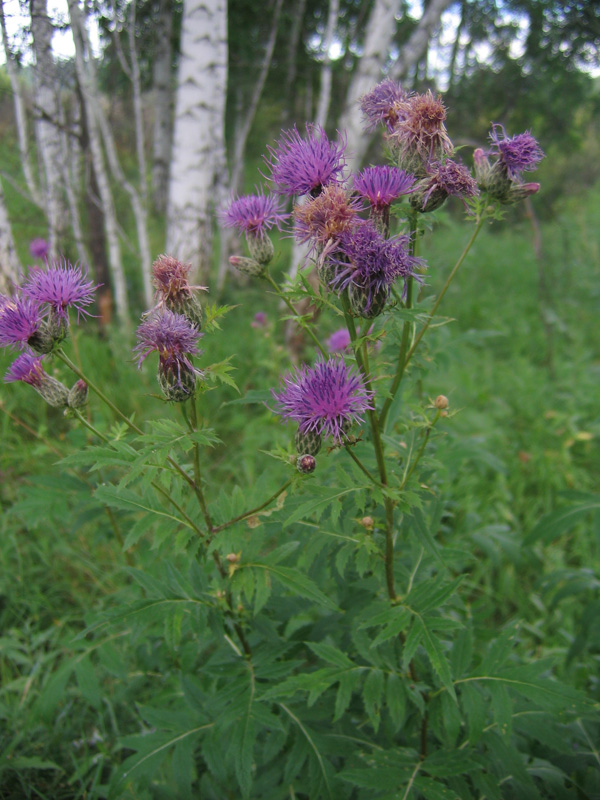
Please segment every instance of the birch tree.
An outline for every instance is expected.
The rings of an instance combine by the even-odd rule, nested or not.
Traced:
[[[18,281],[19,275],[21,268],[14,243],[9,219],[4,200],[2,185],[0,180],[0,291],[5,292],[10,291],[12,285]]]
[[[212,244],[211,200],[217,183],[222,174],[222,158],[225,151],[224,125],[227,78],[227,8],[225,0],[184,0],[181,45],[176,96],[173,148],[169,186],[167,233],[167,252],[184,261],[191,262],[205,277],[210,271]]]
[[[456,0],[430,0],[425,9],[421,19],[411,35],[407,43],[403,45],[398,57],[391,67],[390,74],[396,81],[401,81],[426,53],[428,45],[434,33],[440,22],[443,12]]]
[[[54,259],[58,256],[67,223],[67,216],[62,185],[62,164],[64,156],[59,123],[58,87],[55,66],[52,53],[52,42],[53,26],[48,16],[46,0],[30,0],[31,27],[35,60],[34,83],[34,116],[37,142],[44,173],[44,206],[48,222],[49,257]]]
[[[172,117],[172,80],[171,75],[173,14],[171,0],[161,0],[158,19],[153,69],[153,99],[154,115],[153,138],[152,179],[153,205],[157,213],[165,213],[167,205],[170,155],[171,151]]]

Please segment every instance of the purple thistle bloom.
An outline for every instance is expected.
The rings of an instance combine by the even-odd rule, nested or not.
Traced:
[[[20,381],[39,389],[42,385],[46,374],[41,366],[42,360],[42,356],[35,356],[30,352],[27,351],[18,356],[6,373],[4,379],[5,383]]]
[[[49,244],[45,239],[41,238],[35,238],[30,241],[29,248],[30,253],[33,258],[41,259],[45,259],[47,257],[49,250]]]
[[[372,208],[379,212],[384,211],[396,199],[411,192],[416,178],[408,173],[395,167],[387,166],[376,166],[366,168],[354,177],[354,189],[371,204]]]
[[[48,266],[44,268],[33,268],[22,288],[23,293],[33,301],[39,304],[48,303],[59,317],[68,318],[68,307],[74,307],[78,314],[89,315],[88,307],[93,301],[96,287],[93,282],[87,280],[88,275],[82,272],[81,268],[72,265],[65,261],[61,264],[57,262],[52,266]]]
[[[260,311],[255,314],[254,319],[251,323],[251,327],[255,328],[259,328],[266,327],[268,323],[267,313]]]
[[[235,227],[239,233],[244,233],[249,236],[262,237],[274,226],[280,229],[288,215],[283,213],[278,198],[271,195],[266,195],[260,190],[257,194],[235,197],[226,208],[221,211],[219,215],[222,223],[225,227]]]
[[[521,173],[535,170],[538,164],[545,156],[536,139],[527,131],[509,138],[503,125],[494,122],[490,136],[492,144],[489,154],[498,155],[500,163],[505,167],[506,173],[511,180],[516,181],[520,180]]]
[[[391,79],[386,79],[377,85],[360,99],[360,104],[365,120],[367,130],[373,130],[381,122],[387,127],[388,131],[392,132],[402,112],[402,106],[410,96],[398,84]]]
[[[354,369],[347,366],[342,358],[330,357],[327,361],[319,360],[312,369],[304,365],[290,373],[286,373],[280,381],[280,391],[270,390],[277,405],[274,411],[286,419],[290,419],[299,423],[299,430],[303,434],[313,431],[324,436],[331,436],[338,445],[346,435],[345,431],[354,423],[363,421],[362,416],[368,410],[373,408],[372,401],[373,393],[365,388],[362,377]]]
[[[18,296],[11,298],[0,295],[0,346],[5,347],[16,345],[23,347],[37,334],[42,324],[43,318],[39,304],[29,299],[24,299]]]
[[[341,328],[333,333],[328,339],[326,343],[330,352],[340,351],[339,352],[347,351],[351,344],[351,339],[350,334],[347,328]]]
[[[199,355],[198,341],[203,336],[183,315],[174,313],[166,308],[157,313],[154,313],[141,323],[137,330],[138,345],[134,349],[134,353],[139,353],[138,369],[145,359],[154,351],[158,352],[161,364],[165,367],[175,366],[177,372],[182,364],[199,375],[200,371],[195,368],[187,356]]]
[[[461,198],[464,203],[465,198],[476,196],[479,192],[476,182],[467,167],[450,159],[432,162],[428,165],[427,176],[422,182],[422,208],[425,209],[431,197],[438,194],[444,198],[448,196],[455,196]]]
[[[291,130],[285,131],[275,147],[268,147],[270,158],[265,160],[271,171],[270,179],[275,185],[275,191],[280,194],[290,196],[310,194],[316,197],[327,184],[344,182],[341,174],[345,166],[344,153],[346,145],[345,141],[330,142],[324,130],[319,126],[306,124],[306,138],[302,138],[295,127]]]
[[[351,197],[345,188],[336,184],[330,184],[317,196],[297,205],[294,210],[295,226],[294,235],[297,240],[304,243],[312,239],[312,249],[325,247],[328,242],[338,239],[342,232],[350,229],[356,223],[358,212],[362,210],[359,199]]]
[[[339,292],[345,290],[352,284],[367,293],[367,311],[374,298],[384,292],[388,294],[393,283],[399,277],[406,279],[411,276],[421,279],[415,273],[415,269],[424,263],[421,259],[410,255],[408,248],[410,236],[397,236],[386,240],[369,221],[363,221],[347,233],[341,236],[339,249],[329,257],[331,262],[338,265],[337,273],[332,283],[332,288]]]

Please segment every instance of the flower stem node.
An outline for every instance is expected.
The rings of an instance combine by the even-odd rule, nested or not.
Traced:
[[[67,402],[70,409],[77,409],[82,407],[87,403],[89,389],[87,383],[83,380],[78,380],[71,388],[68,393]]]
[[[302,474],[309,474],[314,472],[316,467],[316,461],[315,457],[309,454],[304,454],[299,456],[296,461],[296,467],[298,471]]]
[[[264,275],[266,271],[266,264],[261,264],[253,258],[249,258],[242,256],[231,256],[229,259],[230,264],[236,268],[239,271],[254,277],[260,277]]]
[[[320,433],[314,430],[309,430],[303,433],[300,428],[296,431],[295,440],[295,445],[298,454],[306,454],[310,456],[316,456],[320,451],[322,444],[322,437]]]
[[[449,405],[449,401],[447,397],[443,395],[438,395],[435,400],[434,403],[435,408],[439,410],[447,409]]]
[[[261,235],[252,235],[250,234],[246,237],[248,246],[252,259],[262,266],[268,265],[274,257],[274,247],[272,241],[269,236],[265,234]]]

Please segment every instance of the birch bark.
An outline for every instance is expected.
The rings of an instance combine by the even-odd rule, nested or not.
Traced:
[[[427,51],[428,45],[436,28],[439,24],[443,13],[456,0],[431,0],[428,4],[421,19],[411,35],[408,41],[403,47],[398,58],[392,66],[390,71],[393,78],[398,81],[404,78],[409,70],[415,66]]]
[[[15,247],[8,215],[4,201],[3,191],[1,181],[0,183],[0,292],[9,292],[12,288],[13,284],[17,282],[21,268]]]
[[[152,183],[154,209],[161,214],[166,212],[168,193],[169,167],[171,151],[172,116],[171,66],[172,58],[172,5],[170,0],[162,0],[159,13],[154,65],[153,70],[154,106]]]
[[[29,0],[34,53],[35,57],[34,86],[34,112],[36,136],[44,172],[45,209],[48,221],[49,258],[53,259],[57,258],[66,227],[67,217],[64,193],[62,187],[62,164],[64,156],[59,125],[58,87],[51,45],[53,30],[52,24],[48,16],[46,0]]]
[[[128,323],[128,303],[126,285],[122,262],[114,204],[111,190],[105,166],[97,114],[100,102],[93,77],[86,63],[85,26],[77,0],[69,0],[68,4],[75,49],[75,64],[78,82],[81,89],[81,97],[84,105],[89,137],[89,144],[102,210],[111,274],[111,279],[117,313],[122,323]]]
[[[181,47],[176,97],[173,149],[169,187],[167,234],[167,251],[181,260],[191,262],[204,278],[210,273],[212,238],[211,201],[216,185],[221,177],[225,148],[224,126],[227,72],[227,8],[225,0],[184,0]]]
[[[0,25],[7,73],[10,81],[13,97],[19,149],[23,171],[27,188],[31,198],[38,207],[42,208],[42,195],[35,180],[30,157],[27,120],[25,109],[18,73],[18,68],[9,43],[4,10],[4,1],[0,0]]]

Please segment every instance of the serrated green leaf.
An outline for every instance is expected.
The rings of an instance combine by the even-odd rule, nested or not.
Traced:
[[[600,510],[600,496],[589,494],[584,501],[564,509],[552,512],[542,517],[525,538],[525,544],[530,545],[540,540],[547,543],[570,530],[578,522],[589,514]]]
[[[341,668],[353,668],[355,665],[343,652],[334,646],[326,643],[306,642],[305,644],[321,659],[334,665]]]
[[[444,686],[450,694],[454,701],[457,702],[450,666],[442,649],[440,641],[431,628],[427,625],[427,617],[417,616],[413,624],[422,627],[421,639],[433,668]]]
[[[404,721],[406,710],[406,693],[402,679],[395,673],[390,673],[387,677],[387,683],[385,700],[392,721],[397,731]]]
[[[312,580],[298,570],[292,568],[272,565],[254,562],[244,566],[266,570],[292,593],[308,599],[317,604],[331,610],[339,610],[333,601],[322,592]]]
[[[384,674],[380,669],[372,669],[369,673],[365,682],[362,694],[364,705],[373,729],[377,732],[380,721],[380,712],[385,681]]]

